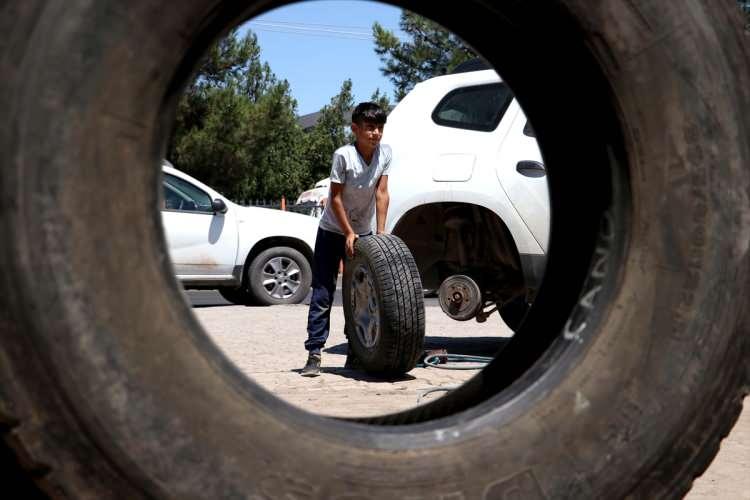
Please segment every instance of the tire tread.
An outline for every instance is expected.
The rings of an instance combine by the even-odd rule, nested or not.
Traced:
[[[368,372],[392,377],[404,374],[414,367],[423,349],[424,337],[424,305],[421,293],[421,279],[413,257],[404,242],[394,235],[378,235],[360,238],[357,242],[355,249],[355,261],[365,260],[371,268],[381,307],[381,344],[376,347],[377,353],[373,356],[363,355],[364,347],[358,345],[355,336],[349,335],[352,347],[362,360],[365,368]],[[348,291],[351,283],[351,263],[348,268],[349,274],[345,269],[345,306],[349,303]],[[345,312],[348,322],[354,321],[347,305]]]

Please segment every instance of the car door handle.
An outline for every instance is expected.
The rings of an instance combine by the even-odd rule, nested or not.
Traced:
[[[521,174],[525,176],[535,178],[544,177],[546,174],[546,170],[543,164],[537,161],[533,161],[525,160],[517,163],[516,170]]]

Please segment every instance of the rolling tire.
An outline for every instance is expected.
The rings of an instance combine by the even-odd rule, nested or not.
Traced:
[[[263,251],[254,258],[248,268],[247,285],[254,304],[267,305],[296,304],[302,302],[309,292],[312,280],[312,273],[310,264],[303,254],[291,247],[273,247]]]
[[[270,7],[267,3],[198,1],[173,3],[151,0],[45,1],[5,2],[0,10],[0,109],[4,110],[0,141],[0,416],[5,443],[44,492],[57,498],[282,498],[381,499],[427,497],[464,498],[662,498],[683,496],[710,462],[738,416],[749,382],[750,326],[748,254],[750,199],[748,120],[750,77],[742,21],[732,2],[601,1],[505,2],[462,1],[460,16],[447,3],[399,2],[451,28],[486,57],[512,86],[534,127],[545,155],[554,218],[545,280],[521,328],[492,364],[457,391],[408,412],[357,421],[326,419],[294,409],[247,380],[202,332],[174,278],[157,212],[160,154],[179,91],[210,41],[232,22]]]
[[[346,261],[342,282],[342,293],[348,343],[364,370],[369,373],[387,377],[398,377],[413,369],[423,351],[425,328],[425,315],[421,280],[413,256],[402,240],[393,235],[362,236],[356,240],[354,256]]]

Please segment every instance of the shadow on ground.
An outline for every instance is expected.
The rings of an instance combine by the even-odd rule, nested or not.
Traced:
[[[510,337],[442,337],[425,336],[425,350],[445,349],[450,354],[457,354],[477,356],[494,356],[508,344]],[[342,343],[323,349],[326,353],[343,355],[347,355],[347,343]]]
[[[378,383],[378,382],[387,383],[399,382],[415,380],[414,376],[407,374],[398,377],[388,378],[368,374],[360,369],[356,369],[339,367],[322,367],[320,373],[336,375],[358,381]],[[300,373],[302,369],[293,369],[292,372]]]
[[[429,337],[425,338],[425,351],[444,349],[450,354],[493,357],[505,347],[511,338],[497,337]],[[328,373],[355,380],[370,382],[393,382],[415,380],[413,376],[407,374],[397,378],[386,378],[370,375],[361,370],[348,368],[328,367],[320,370],[324,373]],[[343,355],[347,355],[347,343],[339,343],[339,344],[323,349],[323,353]],[[295,368],[295,372],[302,371]]]

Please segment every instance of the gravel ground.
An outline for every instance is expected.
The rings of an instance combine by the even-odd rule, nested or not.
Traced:
[[[247,376],[286,401],[308,411],[331,416],[370,416],[404,410],[441,396],[443,391],[422,396],[425,391],[435,388],[446,388],[460,384],[474,375],[474,370],[453,371],[430,368],[415,368],[401,380],[385,381],[371,378],[357,371],[344,369],[346,346],[343,330],[343,312],[340,305],[333,308],[331,336],[323,355],[323,374],[315,378],[300,377],[299,372],[307,357],[302,343],[306,337],[307,306],[303,304],[265,308],[234,306],[213,298],[196,300],[197,294],[191,292],[195,313],[212,339]],[[691,500],[715,499],[750,500],[750,415],[748,398],[743,412],[731,433],[723,443],[719,453],[705,474],[697,480],[687,498]],[[447,348],[448,352],[492,356],[512,334],[496,314],[483,324],[472,321],[460,323],[447,318],[433,300],[426,310],[427,348]]]

